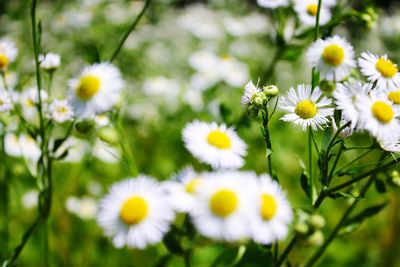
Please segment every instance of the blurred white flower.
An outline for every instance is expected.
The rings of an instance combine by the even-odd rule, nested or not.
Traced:
[[[67,121],[69,121],[73,119],[73,114],[72,107],[71,107],[66,99],[60,100],[55,99],[50,105],[49,108],[49,112],[51,119],[57,123],[63,123]]]
[[[47,53],[47,54],[39,56],[40,66],[43,69],[49,71],[53,71],[57,69],[60,65],[61,64],[61,60],[60,55],[53,53]]]
[[[72,136],[71,136],[61,144],[55,152],[55,157],[57,158],[61,156],[66,153],[68,154],[61,160],[64,162],[76,163],[81,161],[86,154],[89,148],[89,144],[85,141]],[[66,152],[68,149],[68,153]]]
[[[110,122],[109,118],[107,114],[99,114],[94,117],[94,120],[97,126],[102,127],[106,126],[110,124]]]
[[[203,39],[220,39],[224,36],[224,32],[218,20],[218,15],[203,5],[198,4],[196,5],[192,5],[186,8],[186,9],[177,19],[177,25],[189,32],[198,38]]]
[[[69,87],[71,99],[71,104],[77,117],[86,118],[94,116],[94,115],[108,111],[120,100],[120,93],[124,86],[124,82],[119,69],[110,63],[104,62],[85,67],[82,71],[78,78],[72,79],[69,82]]]
[[[0,40],[0,70],[3,71],[7,68],[10,63],[14,61],[17,55],[18,51],[14,43],[10,41],[6,40]]]
[[[98,139],[97,139],[94,144],[92,150],[92,154],[98,159],[104,162],[111,163],[115,163],[119,161],[120,159],[120,153],[118,149]]]
[[[31,209],[36,207],[38,203],[38,198],[39,192],[36,190],[30,190],[26,192],[25,192],[22,197],[22,205],[27,209]]]
[[[68,211],[73,214],[84,220],[87,220],[94,219],[96,216],[98,208],[96,199],[89,197],[78,198],[76,197],[68,197],[66,201],[65,206],[67,210]]]
[[[13,105],[10,93],[4,90],[0,90],[0,112],[6,112],[11,110],[12,108],[13,110]]]

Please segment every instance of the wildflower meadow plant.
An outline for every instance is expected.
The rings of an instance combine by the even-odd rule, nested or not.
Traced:
[[[275,0],[237,1],[237,7],[219,1],[176,8],[174,1],[155,3],[149,0],[121,3],[82,0],[79,4],[60,3],[61,16],[46,22],[55,15],[47,9],[54,3],[32,0],[30,5],[31,45],[27,48],[15,33],[0,38],[0,130],[2,161],[0,169],[1,222],[0,227],[0,259],[3,266],[101,266],[105,265],[164,266],[315,266],[320,259],[325,266],[364,265],[351,249],[356,246],[362,253],[367,245],[351,237],[359,231],[370,232],[372,227],[360,229],[360,225],[390,206],[388,192],[395,194],[400,182],[398,166],[400,149],[400,76],[396,62],[400,57],[373,45],[365,49],[344,25],[360,30],[360,36],[373,28],[378,18],[375,6],[335,0]],[[371,266],[395,266],[400,261],[387,256],[374,261]],[[399,227],[398,196],[392,196],[395,200],[393,226]],[[391,251],[397,251],[395,239],[384,246]],[[346,238],[346,245],[336,245],[339,238]],[[374,229],[373,233],[380,236],[381,230]],[[390,226],[385,220],[380,227]]]

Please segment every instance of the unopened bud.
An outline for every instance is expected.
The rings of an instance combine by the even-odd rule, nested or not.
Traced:
[[[320,246],[322,245],[324,241],[324,237],[322,232],[320,231],[315,231],[313,234],[308,237],[307,242],[309,245],[314,246]]]
[[[303,223],[297,223],[294,228],[296,232],[302,235],[303,235],[307,234],[309,230],[309,226],[307,224]]]
[[[254,94],[252,101],[252,105],[256,106],[258,108],[262,107],[264,104],[266,100],[266,97],[264,93],[262,92],[258,92]]]
[[[277,86],[273,85],[263,86],[263,91],[266,97],[274,97],[278,95],[279,93],[279,88]]]
[[[390,173],[390,180],[391,184],[395,186],[400,187],[400,173],[396,170],[395,170]]]
[[[310,226],[317,230],[322,228],[324,227],[326,223],[324,218],[320,215],[316,214],[310,216],[309,221]]]
[[[320,81],[319,87],[321,90],[322,91],[329,94],[333,92],[336,88],[336,86],[335,82],[326,80],[321,80],[323,81]]]
[[[89,133],[94,127],[95,126],[95,122],[92,120],[80,120],[76,122],[75,125],[76,130],[80,133],[85,134]]]
[[[111,145],[114,145],[118,143],[118,132],[113,128],[109,127],[105,127],[99,130],[99,138],[103,141]]]

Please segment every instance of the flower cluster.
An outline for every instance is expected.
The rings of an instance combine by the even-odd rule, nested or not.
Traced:
[[[258,176],[251,172],[229,171],[223,171],[207,173],[197,173],[191,169],[185,169],[175,179],[159,183],[153,178],[146,176],[141,176],[124,180],[113,185],[108,193],[101,202],[98,217],[98,222],[104,229],[106,235],[113,238],[113,244],[117,247],[127,246],[142,249],[149,245],[160,242],[169,229],[175,218],[175,212],[184,212],[188,213],[194,225],[200,234],[210,239],[229,242],[245,241],[250,238],[259,244],[270,244],[285,237],[288,231],[288,226],[292,218],[292,213],[285,194],[277,183],[267,175]]]
[[[390,60],[386,55],[376,55],[370,52],[363,52],[358,60],[360,71],[365,77],[367,81],[361,81],[351,77],[351,73],[354,69],[356,63],[352,46],[340,36],[335,36],[325,39],[320,39],[313,43],[309,49],[307,55],[308,60],[311,66],[321,73],[322,77],[335,83],[332,100],[329,96],[322,96],[322,92],[318,87],[313,90],[309,85],[299,85],[296,92],[292,87],[287,96],[282,98],[280,102],[280,108],[291,113],[284,115],[281,120],[289,121],[302,126],[303,130],[310,126],[315,130],[320,129],[333,121],[334,110],[341,111],[341,118],[337,125],[349,127],[351,132],[358,131],[366,131],[377,140],[383,149],[392,152],[399,152],[400,128],[399,111],[400,97],[400,77],[397,65]]]

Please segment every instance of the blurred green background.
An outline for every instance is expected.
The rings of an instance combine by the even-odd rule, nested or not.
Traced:
[[[256,82],[266,72],[276,50],[274,13],[260,8],[252,1],[231,0],[197,1],[179,1],[159,0],[154,2],[136,30],[128,39],[116,62],[127,82],[123,106],[125,130],[132,150],[140,172],[164,180],[191,163],[197,170],[207,170],[207,166],[198,163],[184,148],[180,133],[186,123],[195,119],[222,122],[233,125],[249,147],[244,169],[262,173],[267,171],[264,143],[259,128],[259,121],[248,118],[240,106],[244,83],[251,79]],[[126,249],[116,250],[93,219],[95,204],[106,192],[109,185],[130,175],[126,162],[98,157],[93,145],[102,129],[98,127],[95,131],[85,135],[74,133],[85,145],[83,160],[76,162],[57,162],[54,168],[54,197],[52,211],[49,222],[51,259],[52,266],[156,266],[168,253],[162,245],[152,247],[144,251]],[[43,52],[55,52],[61,54],[62,64],[54,79],[54,94],[64,96],[67,91],[67,80],[79,73],[83,66],[109,58],[120,37],[144,4],[140,1],[122,1],[92,0],[70,1],[39,1],[38,14],[43,27],[42,44]],[[317,266],[400,266],[399,252],[400,206],[399,188],[389,187],[387,193],[381,194],[372,189],[358,209],[390,199],[390,203],[383,212],[369,220],[353,233],[337,238]],[[333,31],[344,36],[354,45],[357,54],[367,49],[376,53],[386,53],[400,63],[400,8],[395,1],[377,1],[341,1],[344,5],[363,10],[368,6],[372,6],[380,17],[375,27],[367,28],[355,21],[346,21]],[[307,200],[300,187],[300,158],[306,159],[307,136],[301,130],[279,120],[280,112],[271,123],[274,167],[287,193],[293,208],[307,208]],[[10,39],[17,43],[19,51],[18,59],[7,74],[15,90],[21,91],[35,84],[29,15],[30,1],[2,0],[0,4],[0,33],[2,38]],[[21,159],[6,157],[1,161],[9,169],[10,199],[10,248],[15,246],[36,215],[34,190],[37,184],[25,168]],[[283,91],[299,83],[309,83],[311,70],[305,63],[303,50],[310,44],[312,36],[298,41],[286,58],[277,62],[266,82],[275,84]],[[20,256],[17,266],[42,266],[42,229],[38,229]],[[348,204],[346,200],[326,200],[320,211],[329,224],[322,230],[328,234]],[[208,266],[223,249],[223,244],[209,244],[194,250],[194,266]],[[206,67],[197,67],[190,63],[197,51],[207,51],[223,65],[215,66],[208,62],[202,62]],[[313,246],[301,245],[290,255],[293,263],[305,258],[313,251]],[[287,41],[291,41],[297,23],[292,18],[285,31]],[[346,152],[339,166],[355,158],[355,152]],[[173,256],[169,266],[183,266],[183,259]],[[367,136],[360,135],[353,139],[355,143],[368,144]],[[372,153],[359,164],[367,163],[380,157]],[[227,67],[222,75],[217,70],[221,66]]]

